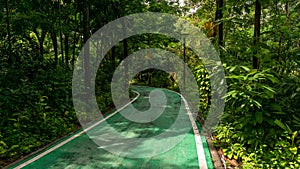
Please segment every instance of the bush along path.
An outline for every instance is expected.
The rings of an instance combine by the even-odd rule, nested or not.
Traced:
[[[129,120],[122,115],[129,113],[133,114],[137,111],[145,111],[150,110],[149,93],[156,88],[138,86],[134,86],[133,90],[139,93],[136,98],[132,100],[132,106],[125,105],[123,108],[113,112],[97,122],[84,129],[78,130],[73,134],[61,140],[39,152],[19,162],[12,165],[7,168],[28,168],[32,169],[49,168],[199,168],[203,169],[210,168],[214,168],[212,162],[209,150],[204,136],[200,136],[201,128],[195,121],[191,115],[189,108],[184,98],[178,94],[169,90],[163,89],[159,89],[165,94],[167,102],[163,111],[158,118],[150,122],[144,123],[140,123]],[[181,141],[173,146],[166,152],[151,156],[140,158],[135,158],[117,155],[109,152],[102,146],[97,145],[86,133],[87,129],[90,133],[109,130],[105,124],[108,124],[120,133],[120,135],[130,138],[134,137],[139,138],[150,138],[137,145],[135,145],[128,151],[135,152],[137,156],[145,151],[155,149],[158,145],[153,137],[167,131],[173,134],[168,136]],[[180,132],[181,129],[171,127],[178,117],[179,111],[185,111],[183,118],[188,119],[190,123],[188,132],[183,138]],[[113,146],[113,141],[104,146]],[[97,138],[105,140],[104,136]],[[181,103],[186,106],[180,107]],[[154,94],[150,97],[157,97]],[[157,98],[150,98],[155,100]]]

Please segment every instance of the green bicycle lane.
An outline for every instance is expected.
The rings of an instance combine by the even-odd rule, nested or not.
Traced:
[[[201,127],[198,123],[191,119],[190,131],[176,145],[165,152],[151,157],[137,158],[132,158],[120,156],[109,152],[104,148],[96,144],[82,129],[75,132],[71,135],[61,140],[39,152],[9,167],[10,168],[26,168],[30,169],[51,168],[83,169],[96,168],[173,168],[214,168],[212,162],[209,150],[204,136],[200,136]],[[156,142],[152,142],[151,138],[167,131],[177,118],[181,103],[184,103],[184,99],[179,94],[165,89],[161,89],[164,93],[167,99],[167,103],[162,114],[156,119],[148,123],[139,123],[131,121],[123,117],[120,113],[133,112],[128,106],[119,112],[115,111],[100,121],[90,129],[92,131],[106,130],[105,126],[101,121],[106,120],[104,121],[121,134],[127,137],[150,138],[142,144],[135,146],[133,152],[140,153],[138,152],[147,149],[153,149],[157,146]],[[151,105],[149,102],[149,93],[156,88],[138,86],[134,86],[133,90],[138,92],[139,96],[132,104],[138,111],[145,111],[149,109]],[[171,137],[181,139],[175,130]],[[187,118],[189,109],[185,109]]]

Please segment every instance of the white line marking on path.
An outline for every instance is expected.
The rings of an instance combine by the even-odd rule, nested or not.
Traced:
[[[134,99],[119,109],[115,111],[115,112],[106,117],[102,119],[98,122],[85,129],[77,134],[60,143],[49,149],[40,154],[29,160],[21,164],[14,168],[16,169],[20,169],[37,160],[48,154],[53,151],[62,146],[78,137],[87,131],[88,131],[94,127],[101,123],[107,119],[111,117],[128,106],[130,104],[136,100],[141,95],[138,92],[134,91],[132,91],[138,94]]]
[[[199,168],[202,169],[208,169],[206,159],[204,151],[203,144],[199,131],[194,118],[192,114],[185,98],[180,94],[185,104],[190,121],[191,122],[194,133],[196,143],[196,147],[198,156]]]
[[[196,147],[198,158],[199,168],[202,169],[208,169],[208,168],[204,151],[203,144],[199,131],[194,118],[192,113],[191,112],[187,102],[183,95],[177,92],[167,89],[166,90],[173,92],[174,92],[181,96],[182,100],[183,99],[185,106],[186,111],[187,109],[187,113],[189,117],[190,121],[191,122],[195,138],[196,146]]]

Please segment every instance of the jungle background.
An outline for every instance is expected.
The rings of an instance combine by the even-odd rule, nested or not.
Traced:
[[[156,12],[167,13],[179,16],[189,21],[204,32],[219,53],[225,70],[227,86],[226,105],[220,125],[216,128],[213,135],[214,143],[222,153],[227,161],[228,166],[240,168],[300,168],[300,162],[300,53],[300,2],[295,0],[189,0],[183,1],[171,0],[21,0],[0,0],[0,7],[0,96],[0,168],[30,153],[79,128],[79,124],[72,104],[72,72],[79,53],[85,43],[92,34],[104,25],[118,18],[131,14],[145,12]],[[97,73],[96,88],[97,101],[102,112],[107,112],[113,108],[110,89],[110,84],[113,73],[118,64],[127,56],[135,51],[145,48],[160,48],[171,51],[181,58],[186,54],[186,61],[198,82],[201,102],[199,104],[199,117],[205,119],[210,106],[210,87],[209,76],[202,63],[190,49],[185,49],[183,43],[165,36],[154,34],[146,34],[128,38],[113,47],[102,62]],[[150,69],[143,72],[132,81],[136,84],[167,88],[178,90],[173,76],[161,71]]]

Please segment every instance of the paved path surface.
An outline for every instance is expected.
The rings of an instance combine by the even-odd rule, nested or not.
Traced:
[[[93,142],[86,133],[80,130],[49,147],[35,155],[29,157],[20,162],[10,167],[13,168],[26,168],[30,169],[59,168],[76,169],[80,168],[84,169],[101,168],[128,168],[133,169],[137,168],[156,169],[160,168],[167,169],[182,168],[186,169],[193,168],[203,169],[208,168],[213,168],[213,166],[207,144],[204,137],[199,135],[201,129],[198,123],[195,123],[193,119],[189,116],[189,109],[185,109],[187,118],[190,118],[190,130],[188,133],[177,145],[166,152],[152,157],[138,158],[129,158],[116,155],[109,152],[103,149]],[[173,124],[176,119],[180,107],[180,103],[184,103],[184,99],[176,93],[168,90],[162,89],[166,96],[167,100],[167,104],[161,116],[152,122],[146,123],[138,123],[130,121],[125,118],[118,112],[111,116],[107,117],[105,121],[123,135],[130,137],[135,137],[150,138],[164,132]],[[136,86],[135,85],[134,90],[141,94],[132,104],[137,110],[144,111],[150,108],[149,97],[149,93],[155,88]],[[155,146],[149,138],[149,141],[137,146],[135,151],[137,152],[143,148],[148,149]],[[104,124],[100,122],[89,130],[105,130]],[[123,111],[132,113],[131,107],[124,107]],[[171,137],[179,137],[174,130],[174,135]]]

